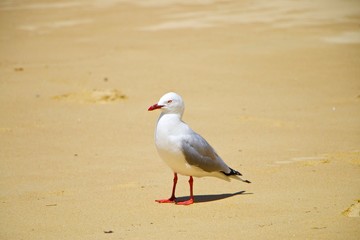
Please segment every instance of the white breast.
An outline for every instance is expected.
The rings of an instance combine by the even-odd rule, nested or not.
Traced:
[[[181,144],[183,139],[188,132],[188,126],[180,120],[178,116],[170,114],[160,115],[160,117],[157,124],[155,136],[155,140],[157,149],[160,156],[163,160],[173,171],[183,175],[191,175],[193,172],[192,167],[187,163],[183,154]]]

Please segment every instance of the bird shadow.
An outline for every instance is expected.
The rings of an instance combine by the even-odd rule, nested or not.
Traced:
[[[254,194],[252,193],[248,193],[245,191],[241,191],[233,193],[217,194],[199,195],[194,195],[194,202],[197,203],[203,203],[217,201],[232,197],[239,195],[243,195]],[[183,196],[181,197],[177,197],[177,201],[182,202],[180,201],[185,201],[189,199],[189,196]]]

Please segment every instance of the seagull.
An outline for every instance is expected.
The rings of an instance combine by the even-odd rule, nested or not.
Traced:
[[[148,108],[148,112],[158,109],[162,110],[160,116],[157,122],[155,133],[155,142],[157,150],[160,156],[171,169],[174,173],[172,192],[171,197],[167,199],[155,200],[159,203],[175,203],[179,205],[189,205],[194,203],[193,186],[193,177],[203,177],[207,176],[216,177],[228,181],[232,178],[242,181],[246,183],[250,183],[250,181],[241,179],[242,174],[228,166],[204,138],[192,130],[186,123],[182,121],[182,117],[184,110],[184,103],[181,96],[173,92],[169,92],[162,96],[158,102]],[[176,202],[175,191],[178,178],[177,173],[189,177],[190,195],[190,200]]]

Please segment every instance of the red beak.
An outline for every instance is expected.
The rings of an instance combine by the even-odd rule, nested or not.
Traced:
[[[151,106],[148,108],[148,111],[151,111],[162,108],[164,105],[161,105],[155,104]]]

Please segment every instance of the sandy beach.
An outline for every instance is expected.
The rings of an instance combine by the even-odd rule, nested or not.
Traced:
[[[0,9],[0,239],[89,239],[360,239],[360,3],[356,0],[282,1],[258,1],[174,0],[170,1],[112,0],[30,1],[1,1]],[[148,112],[147,108],[169,90],[181,94],[186,104],[184,121],[205,138],[231,167],[240,171],[251,184],[234,181],[228,182],[213,178],[194,178],[195,205],[156,204],[155,199],[170,197],[173,174],[157,154],[154,142],[154,131],[159,112]],[[180,176],[176,195],[182,200],[189,196],[188,177]]]

